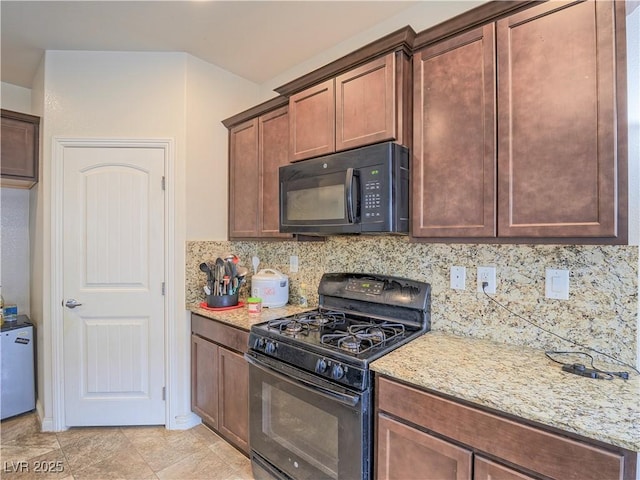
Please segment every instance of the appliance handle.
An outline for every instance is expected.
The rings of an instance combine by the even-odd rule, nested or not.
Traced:
[[[337,401],[350,407],[355,407],[360,400],[360,395],[353,395],[341,392],[337,392],[327,389],[303,379],[298,376],[289,376],[274,370],[275,365],[269,365],[258,359],[246,353],[244,358],[252,365],[266,373],[275,377],[282,381],[295,384],[301,388],[315,394],[320,395],[330,400]]]
[[[351,168],[347,168],[345,182],[345,190],[346,202],[347,218],[348,222],[352,224],[356,222],[356,214],[354,204],[354,196],[353,192],[354,188],[354,178],[359,178],[359,171],[355,170],[356,169],[349,167]]]

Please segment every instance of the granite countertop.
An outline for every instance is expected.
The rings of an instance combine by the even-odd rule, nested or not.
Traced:
[[[200,305],[192,304],[194,305],[187,305],[187,310],[207,318],[225,323],[244,330],[250,330],[252,325],[284,317],[306,311],[311,310],[313,308],[291,305],[288,304],[282,307],[276,308],[262,308],[261,314],[255,315],[249,315],[246,306],[234,309],[226,310],[212,310],[200,307]]]
[[[452,396],[471,403],[630,450],[640,452],[640,376],[631,370],[627,381],[617,378],[611,381],[582,377],[562,371],[561,366],[549,360],[541,350],[458,336],[431,331],[370,364],[374,371],[434,392]],[[618,371],[630,369],[617,366],[596,365],[600,368]]]

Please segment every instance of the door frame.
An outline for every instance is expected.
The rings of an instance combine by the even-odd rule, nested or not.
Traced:
[[[165,426],[170,427],[171,397],[171,370],[175,361],[171,353],[177,351],[174,344],[176,337],[170,330],[174,322],[168,322],[175,310],[175,238],[171,232],[175,232],[175,193],[174,176],[175,152],[173,139],[74,138],[54,137],[51,168],[52,176],[50,197],[51,205],[51,232],[50,312],[51,377],[53,417],[51,426],[53,431],[66,430],[64,387],[64,354],[63,321],[64,309],[62,305],[63,293],[63,226],[61,220],[63,216],[63,166],[64,152],[66,148],[158,148],[164,151],[165,190],[164,201],[165,220],[164,231],[165,292],[164,299],[164,331],[165,335],[164,350]]]

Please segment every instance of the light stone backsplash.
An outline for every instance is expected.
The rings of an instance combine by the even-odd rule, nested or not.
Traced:
[[[187,243],[186,296],[188,304],[200,303],[204,298],[205,274],[198,269],[200,262],[213,260],[225,251],[239,255],[242,264],[251,269],[251,256],[260,257],[260,268],[274,268],[290,277],[290,304],[298,303],[301,285],[305,284],[310,306],[318,306],[317,287],[323,272],[364,272],[400,276],[428,282],[432,285],[432,330],[545,349],[574,350],[579,348],[554,336],[558,335],[616,357],[628,364],[636,365],[638,317],[638,246],[487,245],[411,243],[407,237],[383,236],[335,236],[319,242],[253,242],[195,241]],[[570,273],[569,301],[545,299],[545,268],[569,269]],[[494,265],[497,270],[497,291],[493,298],[526,320],[510,313],[476,290],[476,267]],[[450,289],[449,274],[451,265],[466,266],[466,289],[462,291]],[[289,258],[292,254],[299,256],[299,272],[289,273]],[[249,295],[250,278],[241,291],[241,299]],[[533,322],[551,333],[546,333],[527,322]]]

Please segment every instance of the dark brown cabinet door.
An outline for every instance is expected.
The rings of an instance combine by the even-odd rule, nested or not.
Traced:
[[[376,479],[381,480],[389,480],[419,478],[430,478],[442,480],[470,480],[472,473],[472,452],[448,442],[442,440],[383,415],[379,413],[378,418],[377,451],[377,472]]]
[[[2,109],[1,114],[1,147],[0,170],[2,178],[2,186],[29,188],[38,181],[39,135],[39,117]]]
[[[258,220],[259,216],[259,197],[258,193],[259,177],[258,154],[258,119],[255,118],[230,129],[229,146],[229,234],[229,238],[255,237],[259,236]],[[211,188],[216,188],[215,183]]]
[[[293,95],[289,98],[290,132],[290,160],[295,161],[335,152],[335,87],[334,78]]]
[[[495,118],[495,45],[494,24],[476,29],[422,50],[414,55],[414,127],[412,175],[412,235],[416,237],[492,237],[496,235],[495,181],[496,173]]]
[[[291,238],[290,234],[279,234],[279,167],[289,163],[288,149],[289,145],[289,127],[288,108],[284,107],[259,117],[260,186],[259,193],[260,208],[259,208],[260,216],[259,220],[260,237],[274,237]]]
[[[219,389],[220,393],[219,404],[219,431],[246,453],[249,453],[248,438],[248,418],[249,414],[248,405],[249,394],[248,389],[248,382],[249,374],[247,362],[242,355],[223,348],[219,348]]]
[[[289,162],[289,132],[288,109],[286,106],[230,128],[229,177],[229,238],[291,238],[291,234],[279,234],[279,189],[278,168]]]
[[[200,416],[204,422],[214,428],[218,428],[218,354],[219,346],[196,335],[192,335],[191,350],[191,396],[192,410]]]
[[[552,2],[525,10],[497,22],[498,82],[498,123],[499,155],[498,162],[499,236],[568,237],[613,237],[617,235],[617,192],[619,168],[616,143],[615,34],[614,10],[616,2],[590,0],[576,3]]]
[[[474,480],[534,480],[534,477],[523,474],[505,466],[501,465],[479,456],[475,456],[474,461]]]
[[[395,96],[396,74],[396,64],[394,52],[387,55],[337,77],[335,81],[336,94],[336,119],[335,150],[338,151],[375,143],[395,138],[396,126],[396,101]]]

